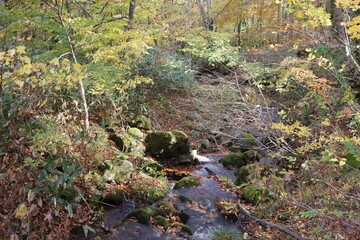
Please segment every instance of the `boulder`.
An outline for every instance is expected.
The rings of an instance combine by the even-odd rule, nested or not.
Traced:
[[[144,138],[144,134],[140,129],[136,128],[132,127],[134,128],[129,128],[127,131],[127,133],[134,137],[139,138],[137,139],[142,139]]]
[[[221,158],[221,162],[224,167],[234,166],[238,168],[243,166],[246,165],[247,161],[246,163],[245,157],[243,153],[231,153],[227,155],[222,159]]]
[[[235,182],[236,185],[240,185],[244,183],[248,182],[254,179],[260,179],[265,176],[269,176],[274,174],[277,170],[277,168],[273,166],[262,164],[264,163],[257,162],[255,163],[249,164],[238,169],[233,173],[237,176]]]
[[[147,144],[147,150],[152,156],[157,157],[174,157],[185,154],[188,154],[190,150],[189,140],[187,136],[184,132],[178,131],[173,131],[169,132],[151,132],[146,136],[145,141]]]
[[[178,189],[186,186],[196,186],[201,185],[201,182],[199,178],[194,176],[187,176],[189,177],[185,177],[180,180],[175,184],[174,189]]]
[[[168,193],[169,189],[167,180],[163,177],[154,178],[147,175],[143,173],[139,173],[136,177],[129,182],[130,194],[134,197],[137,202],[152,203],[164,198]]]
[[[124,152],[127,152],[137,156],[143,156],[146,149],[146,148],[141,139],[137,136],[135,135],[140,135],[140,134],[137,130],[133,129],[130,132],[118,133],[115,132],[110,135],[110,138],[115,144],[118,149]]]
[[[150,130],[151,128],[151,122],[150,118],[147,117],[143,115],[138,115],[128,124],[132,127],[133,127],[144,130]]]
[[[103,177],[107,182],[115,182],[119,183],[124,181],[130,178],[132,170],[134,169],[133,165],[130,161],[126,160],[121,161],[118,165],[109,165],[109,169],[105,170]]]
[[[115,205],[119,205],[124,202],[127,198],[128,194],[123,189],[117,188],[116,188],[114,193],[113,193],[106,195],[102,201],[109,204]]]
[[[127,215],[127,218],[131,218],[132,217],[136,218],[139,222],[145,224],[149,224],[150,218],[153,217],[157,216],[161,214],[161,211],[157,208],[154,206],[149,206],[147,207],[135,210],[131,212]]]

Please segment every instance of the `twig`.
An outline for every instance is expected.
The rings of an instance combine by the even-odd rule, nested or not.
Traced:
[[[291,236],[297,240],[304,240],[304,239],[300,237],[300,236],[293,232],[278,225],[268,222],[264,220],[259,219],[251,215],[247,210],[242,207],[240,200],[238,200],[238,204],[240,212],[246,216],[246,217],[267,227],[271,227],[276,229]]]

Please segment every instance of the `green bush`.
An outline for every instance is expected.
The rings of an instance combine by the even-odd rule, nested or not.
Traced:
[[[154,84],[156,87],[167,88],[187,88],[192,85],[193,85],[195,72],[192,68],[191,60],[186,59],[185,57],[179,54],[172,52],[165,51],[157,48],[155,48],[151,50],[150,49],[149,54],[145,55],[141,62],[137,66],[133,71],[142,76],[147,77],[153,79]]]

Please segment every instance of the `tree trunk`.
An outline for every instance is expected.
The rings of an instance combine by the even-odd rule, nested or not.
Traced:
[[[130,22],[134,19],[134,15],[136,6],[136,0],[131,0],[129,6],[129,10],[128,17]]]

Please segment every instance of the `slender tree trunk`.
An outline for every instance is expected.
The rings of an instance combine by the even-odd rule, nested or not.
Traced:
[[[129,6],[129,10],[128,17],[130,22],[134,19],[134,15],[136,6],[136,0],[131,0]]]

